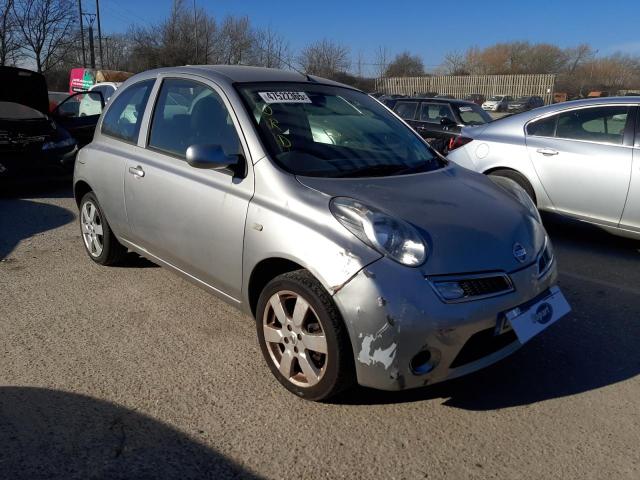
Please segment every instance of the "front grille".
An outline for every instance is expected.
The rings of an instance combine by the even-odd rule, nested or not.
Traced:
[[[499,275],[501,276],[496,276],[472,279],[460,280],[458,283],[465,293],[465,297],[471,297],[491,295],[511,290],[511,285],[505,275]]]
[[[470,337],[451,364],[449,368],[455,368],[481,359],[508,346],[518,339],[513,329],[499,335],[495,335],[495,328],[489,328],[476,333]]]

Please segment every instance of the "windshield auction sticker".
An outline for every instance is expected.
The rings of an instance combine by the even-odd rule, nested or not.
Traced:
[[[274,92],[258,92],[260,96],[267,104],[280,103],[313,103],[309,98],[305,92],[279,91]]]

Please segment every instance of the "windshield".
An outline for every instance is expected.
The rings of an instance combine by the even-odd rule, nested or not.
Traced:
[[[528,101],[532,97],[526,96],[521,96],[523,97],[518,97],[516,100],[516,102],[520,102],[524,103]]]
[[[466,105],[460,105],[456,107],[458,109],[459,115],[463,123],[470,126],[477,125],[481,125],[492,121],[492,117],[488,114],[481,108],[475,104],[470,104]]]
[[[493,96],[489,98],[489,101],[500,101],[505,97],[501,96]]]
[[[350,89],[323,85],[288,83],[260,83],[256,84],[240,84],[238,88],[254,120],[262,140],[270,155],[281,167],[293,174],[324,177],[351,177],[384,176],[430,171],[441,167],[443,162],[420,137],[407,127],[378,102],[367,95]]]

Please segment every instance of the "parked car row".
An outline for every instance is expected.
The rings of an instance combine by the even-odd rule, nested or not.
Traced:
[[[465,101],[440,98],[402,98],[387,102],[387,106],[410,125],[440,153],[446,154],[458,137],[463,126],[481,125],[492,121],[491,117],[481,108],[474,103]]]
[[[571,101],[540,108],[478,127],[463,127],[459,141],[448,155],[448,159],[473,170],[491,175],[509,178],[519,184],[529,195],[539,209],[563,214],[594,224],[619,235],[640,238],[640,97],[624,96]]]
[[[130,78],[114,94],[99,120],[93,141],[79,152],[74,175],[74,193],[78,204],[81,238],[90,259],[104,266],[122,261],[128,249],[172,270],[254,317],[259,345],[269,369],[283,386],[300,397],[315,400],[328,399],[354,384],[388,390],[410,389],[467,374],[503,359],[571,310],[558,286],[554,251],[533,201],[517,183],[503,177],[487,177],[442,158],[413,129],[373,98],[348,86],[297,72],[240,66],[186,66],[149,71]],[[487,114],[475,103],[446,99],[400,99],[393,108],[410,121],[438,126],[485,122]]]

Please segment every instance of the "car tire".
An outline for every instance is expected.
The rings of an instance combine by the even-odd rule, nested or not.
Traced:
[[[355,384],[354,358],[348,334],[340,313],[332,298],[320,283],[307,270],[296,270],[278,276],[269,282],[261,293],[256,310],[257,335],[264,358],[273,374],[283,386],[293,393],[308,400],[325,401],[348,389]]]
[[[121,245],[113,233],[105,217],[97,198],[93,192],[89,192],[82,197],[80,204],[79,222],[83,244],[88,255],[95,262],[101,265],[113,265],[121,262],[127,254],[127,249]]]
[[[532,186],[525,176],[516,171],[513,170],[503,169],[500,170],[496,170],[490,173],[489,172],[489,176],[494,176],[507,178],[512,180],[525,190],[536,206],[537,202],[535,192]]]

